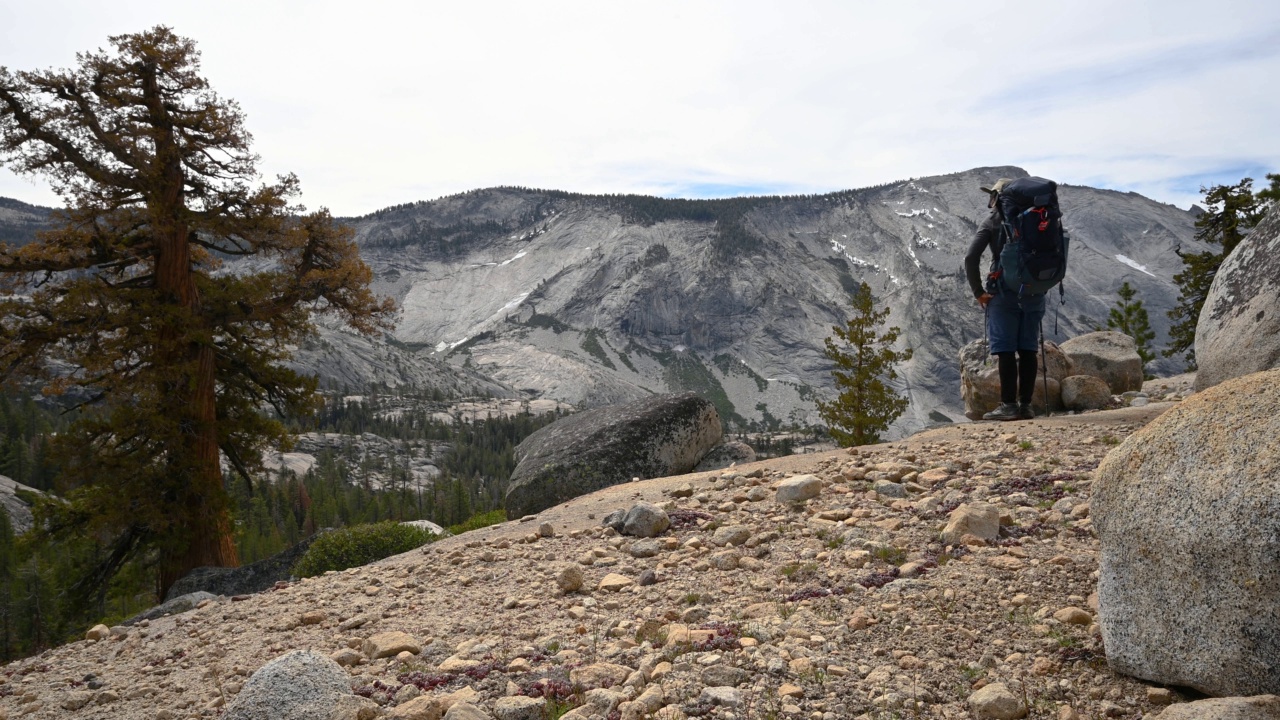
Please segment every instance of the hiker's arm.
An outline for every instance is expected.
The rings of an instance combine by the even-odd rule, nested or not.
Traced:
[[[996,229],[989,218],[979,229],[973,239],[965,257],[965,270],[967,279],[975,298],[981,297],[985,292],[981,276],[980,267],[982,255],[990,245]]]

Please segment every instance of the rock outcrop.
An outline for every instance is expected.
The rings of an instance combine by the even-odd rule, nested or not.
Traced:
[[[505,503],[510,518],[533,513],[587,493],[634,479],[682,474],[691,471],[708,451],[720,442],[724,432],[714,405],[694,393],[656,396],[625,405],[582,412],[559,420],[527,437],[516,449],[517,467],[512,474]]]
[[[301,540],[294,546],[272,556],[251,564],[234,568],[209,566],[196,568],[173,584],[166,595],[166,602],[190,593],[207,592],[216,595],[234,596],[259,592],[269,589],[277,582],[290,579],[293,567],[301,558],[317,535]]]
[[[14,534],[24,533],[33,526],[33,515],[30,503],[21,496],[42,495],[40,491],[16,481],[6,476],[0,475],[0,510],[6,514]]]
[[[1091,508],[1100,543],[1099,614],[1108,662],[1119,671],[1164,684],[1189,686],[1212,695],[1249,695],[1280,692],[1280,617],[1275,604],[1280,588],[1280,443],[1280,369],[1240,377],[1196,394],[1130,437],[1104,459],[1097,471]]]
[[[1130,391],[1140,390],[1143,382],[1143,364],[1133,339],[1122,333],[1110,331],[1098,331],[1071,338],[1062,344],[1061,350],[1069,358],[1074,374],[1089,375],[1104,380],[1113,394],[1117,395]]]
[[[1214,278],[1201,311],[1196,329],[1195,352],[1198,368],[1195,387],[1199,391],[1229,379],[1254,372],[1280,367],[1280,207],[1277,207],[1237,246],[1222,264]]]
[[[995,409],[1000,403],[1000,383],[996,358],[989,353],[987,340],[979,339],[964,346],[960,352],[960,388],[966,416],[973,420],[980,420],[983,414]],[[1038,359],[1039,365],[1033,397],[1033,405],[1039,413],[1044,406],[1046,386],[1048,390],[1049,407],[1051,411],[1062,410],[1060,381],[1073,373],[1070,362],[1054,342],[1045,342],[1044,359]]]

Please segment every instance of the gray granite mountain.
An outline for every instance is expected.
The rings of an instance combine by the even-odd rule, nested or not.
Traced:
[[[963,417],[957,356],[960,347],[983,335],[982,316],[965,283],[961,259],[987,207],[979,186],[1002,176],[1023,177],[1021,168],[994,167],[825,195],[696,201],[629,196],[593,196],[513,188],[484,189],[349,218],[379,292],[393,296],[402,308],[394,337],[374,343],[329,327],[299,355],[299,364],[332,385],[440,383],[473,393],[545,398],[583,407],[614,405],[658,393],[697,390],[713,401],[727,424],[818,421],[813,399],[833,391],[822,342],[849,312],[848,290],[866,281],[916,354],[903,368],[899,388],[910,396],[911,407],[890,432],[896,435]],[[1178,296],[1171,277],[1182,269],[1174,247],[1196,251],[1192,213],[1133,194],[1064,185],[1059,194],[1072,240],[1071,262],[1057,335],[1052,308],[1044,326],[1047,339],[1061,341],[1102,325],[1122,283],[1128,280],[1148,310],[1158,343],[1167,336],[1167,312]],[[1182,369],[1176,360],[1158,359],[1147,370],[1166,375]]]
[[[622,403],[652,393],[698,390],[714,401],[726,422],[817,419],[812,399],[832,389],[822,341],[848,313],[847,291],[861,280],[868,283],[916,354],[903,369],[901,385],[912,406],[894,429],[898,434],[963,416],[956,354],[961,346],[983,334],[982,316],[964,281],[962,260],[972,235],[988,210],[979,186],[1002,176],[1024,176],[1020,168],[995,167],[819,196],[692,201],[625,196],[589,196],[512,188],[488,189],[397,207],[352,220],[363,255],[376,271],[378,289],[401,302],[397,340],[487,375],[517,390],[585,407]],[[1073,245],[1058,335],[1053,334],[1054,312],[1045,321],[1046,338],[1061,341],[1101,325],[1125,280],[1138,290],[1159,339],[1167,336],[1167,311],[1178,297],[1171,277],[1182,269],[1174,247],[1196,250],[1192,213],[1130,193],[1071,186],[1059,190]],[[1179,371],[1176,361],[1160,359],[1150,369],[1159,374]]]
[[[31,205],[14,199],[0,197],[0,243],[19,246],[27,244],[35,240],[36,232],[47,226],[50,209],[44,207]]]

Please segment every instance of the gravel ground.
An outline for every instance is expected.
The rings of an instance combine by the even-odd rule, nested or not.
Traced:
[[[199,609],[73,643],[9,665],[0,674],[0,709],[12,718],[207,718],[220,716],[254,670],[291,649],[311,649],[347,664],[354,688],[377,703],[376,715],[408,718],[431,697],[437,711],[463,698],[499,718],[519,717],[515,695],[542,695],[558,710],[582,704],[569,718],[810,718],[968,717],[1025,711],[1032,717],[1143,717],[1180,695],[1109,671],[1094,618],[1098,549],[1088,513],[1092,472],[1108,450],[1172,404],[1158,401],[1147,406],[1011,423],[953,425],[887,444],[765,461],[711,473],[638,481],[586,496],[528,518],[461,535],[375,564],[281,586],[259,595],[212,600]],[[608,512],[644,501],[666,508],[674,523],[652,540],[621,536],[599,524]],[[973,534],[942,542],[943,527],[976,503],[993,505],[1000,518],[1000,532],[986,541]],[[776,486],[804,474],[816,477],[821,492],[800,506],[778,503]],[[379,658],[374,635],[403,632],[413,641],[398,657]]]

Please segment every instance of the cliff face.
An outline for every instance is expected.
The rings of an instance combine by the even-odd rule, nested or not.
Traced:
[[[475,369],[513,388],[581,406],[613,404],[652,393],[696,389],[711,398],[728,421],[817,420],[812,399],[832,389],[822,342],[848,315],[848,289],[865,280],[916,354],[903,370],[901,388],[911,397],[911,408],[894,429],[900,434],[961,416],[957,351],[982,333],[982,317],[963,279],[963,254],[987,210],[979,186],[1001,176],[1026,175],[1016,167],[983,169],[816,197],[688,201],[592,196],[513,189],[480,190],[431,202],[393,208],[351,221],[381,291],[397,297],[402,307],[396,338],[425,354]],[[1104,323],[1118,287],[1126,280],[1138,290],[1160,340],[1167,331],[1166,311],[1178,297],[1171,277],[1182,268],[1174,247],[1195,248],[1192,214],[1136,195],[1066,186],[1059,193],[1074,245],[1056,336],[1053,310],[1046,319],[1046,338],[1062,340]],[[1165,374],[1181,369],[1172,361],[1159,359],[1151,370]]]

